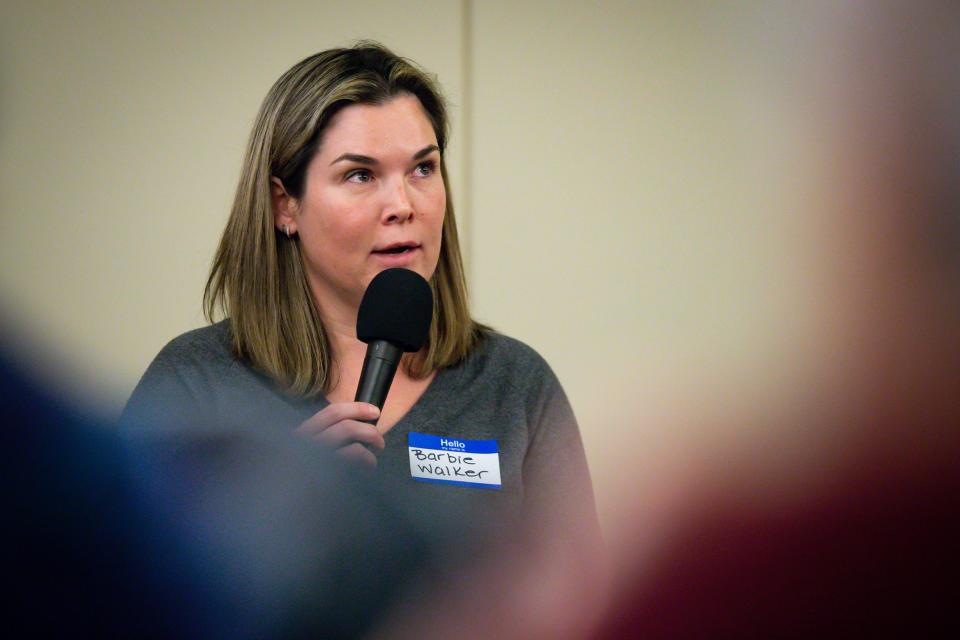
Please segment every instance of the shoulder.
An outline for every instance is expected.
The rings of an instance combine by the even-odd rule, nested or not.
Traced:
[[[232,339],[228,321],[222,321],[212,325],[192,330],[175,337],[164,346],[150,364],[144,375],[146,380],[175,377],[187,383],[198,378],[205,379],[215,379],[238,366],[238,361],[233,352]]]
[[[505,392],[509,389],[511,394],[520,393],[530,401],[544,394],[553,394],[560,386],[556,376],[547,361],[533,348],[521,340],[490,330],[484,330],[481,339],[464,364],[464,368],[472,382],[498,387]]]
[[[185,394],[195,390],[199,383],[224,378],[223,374],[237,364],[232,352],[231,340],[228,322],[223,321],[212,325],[186,332],[167,343],[149,365],[134,391],[131,402],[142,396],[156,395],[161,389],[167,394],[179,391]]]
[[[232,348],[232,341],[228,321],[224,320],[211,325],[186,332],[168,342],[160,351],[154,362],[161,362],[173,366],[201,361],[206,362],[229,362],[233,361]]]
[[[151,425],[173,422],[188,424],[196,421],[191,412],[196,406],[206,406],[215,401],[220,387],[235,374],[237,359],[233,356],[228,322],[224,321],[213,325],[189,331],[168,342],[149,365],[127,402],[121,420],[132,424]]]
[[[532,347],[518,339],[490,330],[485,330],[472,356],[477,359],[483,360],[487,366],[514,370],[518,368],[528,372],[534,371],[549,372],[550,368],[545,359]]]
[[[546,431],[554,435],[577,431],[576,422],[566,394],[559,380],[545,358],[534,348],[522,341],[490,330],[484,330],[480,342],[465,364],[464,369],[466,374],[461,381],[463,395],[476,397],[480,396],[490,399],[491,405],[506,413],[522,412],[529,427],[531,438],[553,437],[541,433],[540,424],[547,424]]]

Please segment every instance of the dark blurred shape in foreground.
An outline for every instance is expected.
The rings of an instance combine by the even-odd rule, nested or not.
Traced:
[[[2,466],[6,470],[4,538],[7,623],[33,636],[204,637],[355,637],[373,626],[412,581],[438,569],[438,553],[463,523],[430,517],[435,509],[393,492],[291,436],[275,439],[244,432],[213,431],[209,435],[125,439],[112,427],[85,418],[42,393],[7,361],[0,360],[0,405],[5,436]],[[460,549],[469,549],[475,537],[460,538]]]
[[[775,510],[724,499],[700,503],[698,513],[679,526],[657,558],[642,570],[609,614],[598,638],[703,638],[874,637],[956,637],[956,577],[960,571],[957,541],[960,537],[960,516],[956,507],[960,478],[956,465],[937,464],[914,472],[894,472],[873,460],[871,467],[856,471],[829,490],[797,500],[784,499]]]
[[[146,515],[137,509],[121,443],[114,432],[77,415],[42,394],[6,361],[0,361],[0,404],[5,442],[2,465],[7,479],[3,484],[5,520],[2,545],[9,558],[4,572],[7,585],[4,607],[8,619],[20,623],[12,625],[31,635],[90,633],[117,635],[132,632],[154,634],[175,631],[171,624],[193,626],[198,616],[199,586],[184,563],[184,550],[148,525]]]

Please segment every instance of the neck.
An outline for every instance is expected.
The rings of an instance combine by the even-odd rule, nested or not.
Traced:
[[[356,324],[359,304],[359,300],[355,302],[347,301],[329,292],[319,295],[314,289],[313,297],[331,348],[331,368],[327,391],[328,394],[335,391],[342,385],[356,386],[368,346],[356,338]]]
[[[362,358],[366,348],[365,344],[356,338],[357,308],[340,308],[336,305],[322,304],[318,302],[317,307],[332,349],[332,359],[336,362],[349,360],[357,354]]]

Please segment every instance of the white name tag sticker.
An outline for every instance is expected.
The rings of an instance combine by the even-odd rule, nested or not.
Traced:
[[[468,440],[409,432],[408,437],[409,456],[412,479],[420,481],[497,490],[501,489],[501,480],[497,440]]]

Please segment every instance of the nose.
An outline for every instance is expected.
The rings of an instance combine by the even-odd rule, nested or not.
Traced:
[[[410,221],[414,218],[415,212],[411,200],[407,191],[408,186],[404,180],[398,180],[388,188],[381,219],[384,224],[401,224]]]

